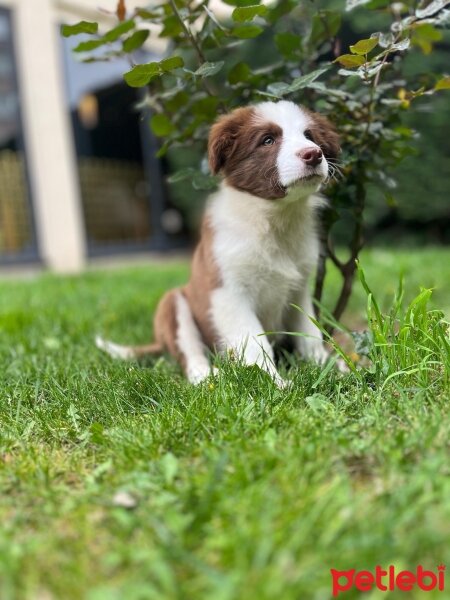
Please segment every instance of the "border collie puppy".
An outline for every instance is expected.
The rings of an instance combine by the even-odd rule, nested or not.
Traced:
[[[134,347],[122,346],[97,338],[97,345],[114,357],[128,359],[167,351],[178,360],[190,382],[199,383],[211,373],[208,351],[230,351],[248,365],[256,365],[268,372],[280,387],[285,383],[277,372],[272,345],[264,332],[300,332],[305,335],[294,337],[296,349],[306,359],[322,365],[329,356],[323,345],[321,333],[309,318],[314,312],[308,283],[309,275],[317,264],[319,246],[316,231],[315,211],[320,202],[314,195],[328,175],[328,159],[334,159],[339,151],[338,135],[326,118],[288,101],[262,103],[236,110],[219,118],[210,131],[208,150],[211,173],[224,175],[221,187],[209,200],[202,225],[200,240],[193,257],[191,277],[186,286],[168,291],[159,302],[154,321],[154,344]],[[294,309],[291,304],[301,307],[302,311]]]

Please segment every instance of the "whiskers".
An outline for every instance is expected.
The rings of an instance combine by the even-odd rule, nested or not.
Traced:
[[[328,171],[327,176],[324,182],[324,184],[328,183],[331,180],[337,181],[344,177],[341,167],[343,166],[341,162],[336,159],[326,157],[326,153],[323,145],[319,144],[323,154],[326,158],[328,166]]]
[[[341,168],[343,164],[334,159],[327,158],[328,168],[328,172],[327,177],[324,183],[327,183],[331,180],[337,181],[343,177],[343,173]]]
[[[283,186],[280,184],[278,174],[278,168],[276,164],[267,169],[266,167],[262,167],[259,172],[259,174],[264,176],[264,178],[269,180],[270,186],[274,189],[283,190]],[[264,170],[264,175],[263,173]]]

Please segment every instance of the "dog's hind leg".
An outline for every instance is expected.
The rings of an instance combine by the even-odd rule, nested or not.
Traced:
[[[211,369],[201,335],[193,317],[187,300],[180,289],[174,289],[164,295],[157,308],[154,321],[155,342],[141,346],[123,346],[96,336],[96,346],[114,358],[129,360],[136,359],[146,355],[158,355],[168,351],[181,365],[189,381],[195,384],[199,383],[210,375]]]
[[[198,384],[211,374],[211,367],[208,359],[206,355],[206,349],[200,332],[196,324],[188,302],[186,298],[181,291],[175,290],[173,298],[174,302],[175,322],[175,330],[171,340],[174,340],[175,352],[172,352],[176,357],[182,366],[186,376],[191,383]]]

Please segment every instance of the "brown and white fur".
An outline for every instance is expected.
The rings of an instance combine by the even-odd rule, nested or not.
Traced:
[[[288,101],[263,103],[235,110],[217,121],[211,129],[208,149],[211,172],[223,174],[222,186],[209,200],[202,225],[200,240],[193,257],[191,278],[186,286],[169,291],[160,301],[154,320],[155,343],[140,347],[125,347],[97,338],[97,345],[114,357],[131,358],[168,351],[179,361],[189,381],[199,383],[211,373],[208,351],[231,351],[248,365],[257,365],[269,373],[279,386],[284,383],[276,369],[272,345],[264,332],[289,331],[305,334],[294,338],[297,351],[306,359],[321,364],[328,359],[320,331],[309,318],[314,312],[307,279],[317,263],[319,246],[317,237],[315,211],[321,200],[314,195],[328,175],[329,165],[327,159],[334,159],[339,151],[338,135],[326,118]],[[301,307],[302,312],[292,308],[291,303]]]

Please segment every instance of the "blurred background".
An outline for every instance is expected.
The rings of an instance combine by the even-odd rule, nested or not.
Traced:
[[[146,116],[139,111],[140,92],[123,83],[123,73],[130,68],[125,60],[82,64],[74,59],[71,50],[84,37],[62,38],[59,31],[62,23],[84,20],[99,21],[105,28],[113,26],[116,0],[99,0],[102,11],[91,0],[0,0],[0,266],[14,267],[21,264],[37,264],[59,272],[77,272],[98,256],[135,258],[137,254],[187,247],[193,238],[198,215],[207,192],[193,189],[187,182],[167,185],[167,176],[178,169],[200,162],[201,154],[172,150],[162,159],[154,158],[159,143],[151,133]],[[369,194],[369,210],[367,214],[367,233],[370,244],[399,245],[449,244],[450,240],[450,105],[447,94],[443,94],[405,114],[405,123],[418,131],[421,137],[410,141],[415,151],[400,164],[394,203],[380,202],[375,190]],[[448,36],[435,45],[432,56],[413,54],[407,66],[411,73],[420,73],[423,59],[440,73],[448,69],[450,51]],[[344,31],[350,43],[374,29],[373,16],[367,12],[368,23],[360,13],[346,13]],[[164,55],[167,41],[151,35],[139,61],[160,60]],[[259,38],[246,47],[246,52],[268,52]],[[129,10],[149,3],[128,0]],[[227,10],[219,1],[216,11]]]

